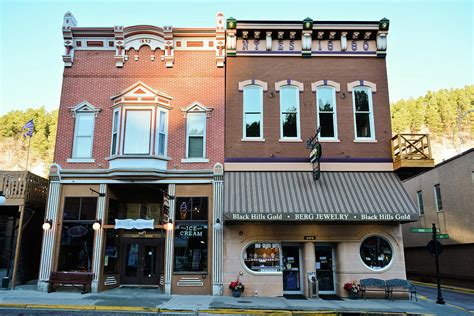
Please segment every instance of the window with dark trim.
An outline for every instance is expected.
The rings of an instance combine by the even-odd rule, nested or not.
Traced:
[[[176,197],[176,209],[174,241],[174,272],[208,272],[208,266],[208,197]]]
[[[434,184],[434,190],[436,206],[437,211],[439,212],[443,211],[443,206],[441,192],[440,188],[440,184],[436,184],[435,186]]]
[[[372,236],[365,239],[362,243],[360,247],[360,256],[364,264],[368,267],[375,270],[379,270],[384,268],[388,266],[392,260],[393,253],[392,248],[389,242],[384,238],[377,236]]]
[[[417,196],[418,208],[421,215],[425,214],[424,213],[424,204],[423,199],[422,190],[418,191],[417,192]]]
[[[92,228],[96,216],[97,202],[97,197],[66,197],[64,203],[61,237],[61,242],[59,252],[58,267],[58,271],[85,271],[90,272],[92,268],[93,242],[94,232]]]

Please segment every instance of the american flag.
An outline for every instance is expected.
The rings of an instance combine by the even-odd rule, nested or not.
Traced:
[[[23,133],[23,137],[27,138],[25,137],[29,136],[31,138],[33,134],[34,128],[34,122],[32,118],[31,120],[26,123],[22,128]]]

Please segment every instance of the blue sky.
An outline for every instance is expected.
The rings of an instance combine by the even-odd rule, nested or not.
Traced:
[[[290,0],[256,1],[118,1],[75,1],[71,0],[53,1],[0,0],[0,45],[0,115],[14,109],[44,106],[48,109],[58,108],[63,67],[61,56],[64,50],[61,29],[63,14],[70,10],[78,21],[78,26],[103,26],[143,24],[185,26],[214,26],[216,12],[223,12],[227,18],[232,16],[238,19],[302,20],[308,16],[316,20],[379,20],[385,16],[391,21],[388,42],[388,54],[387,58],[390,101],[423,95],[429,90],[462,87],[473,82],[473,0],[378,1],[360,0],[356,1],[320,0],[306,1]]]

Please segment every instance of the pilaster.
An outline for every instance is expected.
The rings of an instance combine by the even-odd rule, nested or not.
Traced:
[[[169,204],[168,219],[169,223],[172,223],[171,228],[166,231],[165,252],[165,294],[171,294],[172,281],[173,265],[174,228],[175,210],[175,202],[176,184],[168,184],[168,195],[173,198],[169,199]]]
[[[103,250],[103,239],[104,229],[103,227],[104,223],[106,199],[107,184],[100,184],[99,189],[100,194],[98,200],[98,206],[96,218],[100,221],[100,229],[96,230],[94,236],[93,262],[92,267],[92,271],[94,274],[94,278],[92,282],[91,288],[92,292],[98,292],[99,285],[100,279],[101,265],[101,261]]]
[[[218,163],[214,167],[213,190],[213,242],[212,246],[213,260],[212,270],[213,268],[212,279],[212,295],[223,295],[223,224],[222,210],[223,208],[223,168],[222,164]]]

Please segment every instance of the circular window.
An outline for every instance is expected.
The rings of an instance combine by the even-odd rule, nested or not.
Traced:
[[[389,265],[392,259],[393,253],[390,243],[385,239],[381,237],[377,236],[373,236],[365,239],[362,243],[360,249],[360,254],[361,258],[365,265],[372,269],[379,270],[383,269]]]

